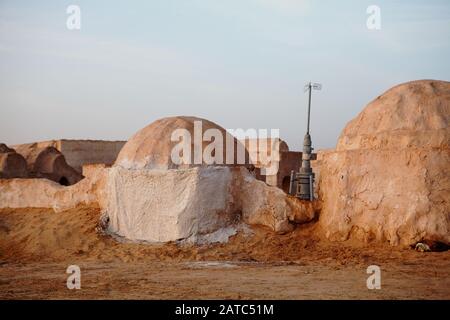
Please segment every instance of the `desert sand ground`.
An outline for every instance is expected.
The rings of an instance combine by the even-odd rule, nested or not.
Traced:
[[[391,247],[387,245],[371,244],[364,245],[350,242],[332,243],[320,238],[313,223],[299,227],[293,232],[285,235],[277,235],[263,228],[254,227],[231,238],[228,243],[201,246],[181,245],[174,243],[155,245],[119,242],[98,231],[100,209],[83,207],[58,213],[48,209],[0,209],[0,299],[7,299],[450,299],[450,251],[421,253],[408,248]],[[66,286],[66,268],[73,263],[81,267],[81,290],[69,290]],[[367,277],[366,268],[373,264],[381,266],[381,290],[368,290],[366,284]]]

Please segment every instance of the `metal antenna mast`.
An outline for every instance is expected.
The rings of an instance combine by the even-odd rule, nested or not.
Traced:
[[[307,90],[309,91],[308,109],[307,124],[307,134],[309,134],[310,130],[310,117],[311,101],[311,91],[312,93],[311,86],[311,82],[309,82]]]
[[[297,183],[297,187],[296,189],[295,196],[303,200],[308,200],[312,201],[314,198],[314,179],[315,175],[312,170],[310,161],[314,160],[312,152],[313,151],[310,133],[310,118],[311,102],[312,90],[321,90],[322,85],[318,83],[312,83],[310,82],[304,86],[304,92],[309,91],[308,109],[307,120],[307,131],[304,138],[302,157],[302,161],[299,173],[295,174],[294,171],[291,171],[291,179],[290,183],[289,194],[293,194],[294,184]]]

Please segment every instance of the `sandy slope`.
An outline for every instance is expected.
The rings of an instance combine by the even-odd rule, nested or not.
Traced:
[[[229,243],[197,247],[176,244],[152,245],[121,243],[96,231],[100,209],[84,207],[58,213],[45,209],[4,209],[0,211],[0,298],[269,298],[429,298],[450,299],[450,252],[432,253],[419,253],[407,248],[396,248],[384,246],[363,246],[353,243],[331,243],[318,237],[313,225],[305,226],[285,235],[276,235],[262,228],[254,228],[249,232],[240,234],[232,238]],[[82,290],[76,292],[68,290],[65,285],[65,270],[69,264],[79,264],[82,270]],[[376,292],[367,290],[365,283],[367,277],[366,268],[373,263],[381,266],[383,274],[383,289]],[[210,263],[210,261],[221,261],[226,263]]]

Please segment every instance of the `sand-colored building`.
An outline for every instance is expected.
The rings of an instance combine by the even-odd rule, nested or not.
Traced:
[[[63,154],[68,165],[72,167],[81,174],[83,165],[92,164],[101,164],[112,165],[116,159],[119,153],[126,141],[115,141],[93,140],[78,140],[60,139],[16,145],[12,147],[20,154],[27,153],[29,149],[44,149],[48,147],[53,147]]]
[[[257,173],[257,178],[265,182],[271,186],[276,186],[288,193],[289,187],[291,170],[298,172],[301,164],[302,152],[296,151],[290,151],[287,143],[279,138],[267,138],[263,139],[245,139],[240,141],[246,148],[252,162],[258,170]]]

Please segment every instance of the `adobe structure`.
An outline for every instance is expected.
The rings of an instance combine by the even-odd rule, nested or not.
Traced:
[[[99,164],[109,166],[113,164],[125,141],[80,140],[72,140],[62,139],[14,145],[14,149],[8,147],[4,144],[0,144],[0,158],[1,164],[0,177],[5,179],[18,178],[45,178],[56,182],[63,185],[72,185],[83,179],[83,167],[95,164]]]
[[[27,148],[22,148],[21,153],[26,160],[29,178],[45,178],[59,183],[60,184],[65,186],[72,185],[83,179],[83,175],[67,164],[64,155],[55,148],[53,147],[35,148],[33,144]]]
[[[426,240],[450,244],[450,112],[450,82],[434,80],[420,80],[397,85],[376,98],[363,109],[358,116],[349,122],[339,137],[336,149],[323,155],[321,161],[321,176],[318,180],[319,196],[322,202],[319,224],[327,237],[332,240],[345,240],[351,238],[366,242],[374,240],[388,242],[393,245],[403,244],[408,245]]]
[[[274,185],[283,187],[283,182],[300,164],[301,153],[291,153],[287,145],[280,140],[274,141],[280,146],[278,154],[269,154],[272,161],[279,159],[279,171],[257,179],[257,171],[246,165],[234,166],[206,163],[179,165],[171,162],[171,152],[174,146],[171,135],[177,128],[193,133],[195,121],[201,121],[205,129],[210,128],[225,134],[225,129],[207,120],[193,117],[173,117],[160,119],[140,130],[125,144],[116,160],[114,152],[94,162],[114,163],[113,167],[105,165],[85,165],[91,161],[80,155],[75,158],[87,168],[85,178],[72,186],[64,187],[46,179],[0,179],[0,208],[51,208],[58,210],[76,207],[81,204],[100,207],[103,213],[102,225],[108,233],[134,241],[162,242],[183,240],[214,242],[236,233],[242,224],[262,225],[278,233],[290,232],[299,224],[315,221],[315,231],[332,241],[344,241],[350,238],[360,242],[376,241],[409,246],[428,241],[450,245],[450,177],[449,173],[450,153],[450,82],[433,80],[420,80],[406,83],[393,87],[367,105],[356,118],[349,122],[340,136],[335,149],[317,152],[317,160],[312,163],[317,174],[317,196],[314,201],[303,201],[288,195]],[[265,164],[259,159],[262,150],[247,146],[248,156],[258,154],[255,165],[260,170],[269,168],[270,161]],[[55,150],[46,145],[44,156],[59,158]],[[201,151],[209,150],[209,142],[201,146]],[[13,154],[9,149],[3,147],[6,153]]]
[[[53,147],[64,155],[67,164],[80,173],[82,173],[82,166],[88,164],[99,164],[112,165],[116,159],[120,151],[126,142],[127,141],[115,141],[93,140],[77,140],[62,139],[58,140],[53,140],[38,142],[17,145],[13,146],[19,154],[25,153],[30,149],[43,149],[47,147]]]
[[[298,151],[290,151],[288,145],[285,141],[278,138],[254,139],[249,138],[240,140],[248,152],[252,163],[257,168],[256,175],[257,179],[265,182],[269,185],[278,187],[288,194],[289,188],[291,171],[294,170],[296,173],[300,168],[302,156],[302,152]]]
[[[26,160],[19,154],[13,149],[6,146],[5,144],[1,143],[0,146],[0,178],[4,179],[19,178],[24,178],[28,176]]]
[[[290,151],[289,147],[285,141],[278,138],[274,139],[269,138],[267,139],[245,139],[239,141],[245,146],[252,163],[257,170],[255,171],[257,179],[265,182],[269,185],[278,187],[287,193],[289,188],[290,174],[292,170],[297,171],[301,164],[302,153],[299,151]],[[78,140],[60,139],[15,145],[13,146],[19,154],[27,155],[37,152],[31,150],[43,150],[48,147],[52,147],[64,155],[67,164],[81,174],[83,173],[83,166],[94,164],[103,164],[110,167],[114,163],[126,141],[86,140]],[[274,171],[268,169],[275,165],[278,168]],[[78,181],[79,179],[71,177],[70,181]]]

